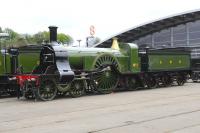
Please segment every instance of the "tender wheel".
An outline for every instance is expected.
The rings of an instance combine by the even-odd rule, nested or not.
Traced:
[[[193,72],[192,75],[192,81],[194,82],[198,82],[199,77],[199,73]]]
[[[162,85],[165,87],[171,86],[173,81],[172,80],[170,76],[168,75],[163,75],[161,78]]]
[[[77,97],[83,96],[85,93],[85,86],[84,81],[80,80],[74,80],[71,84],[71,85],[69,93],[71,96],[72,97],[74,98]]]
[[[146,79],[146,84],[148,89],[152,89],[157,87],[157,82],[155,78],[155,77],[150,75],[150,77],[149,75]]]
[[[128,77],[127,80],[126,78],[127,82],[126,84],[128,85],[127,89],[130,90],[137,90],[139,86],[138,83],[137,79],[132,77]]]
[[[40,88],[39,88],[37,93],[39,98],[44,101],[46,101],[53,100],[55,97],[57,93],[57,88],[55,82],[54,82],[51,80],[44,80],[41,85]]]
[[[119,66],[118,67],[118,63],[115,58],[111,55],[107,54],[104,54],[97,58],[97,59],[95,63],[95,67],[96,69],[100,69],[101,71],[93,75],[92,79],[94,83],[95,84],[93,84],[98,92],[104,94],[111,93],[116,87],[119,81],[119,75],[117,71]]]
[[[177,84],[180,86],[184,85],[184,84],[186,81],[186,79],[184,75],[178,75],[177,78]]]

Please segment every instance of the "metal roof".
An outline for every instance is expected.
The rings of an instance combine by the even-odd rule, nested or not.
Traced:
[[[111,37],[110,38],[103,41],[95,45],[94,47],[111,47],[113,37],[117,37],[120,43],[121,42],[132,42],[143,36],[159,31],[163,29],[186,23],[195,21],[200,19],[200,9],[196,10],[195,10],[183,13],[177,15],[177,14],[172,16],[163,18],[158,20],[141,25],[127,30]]]

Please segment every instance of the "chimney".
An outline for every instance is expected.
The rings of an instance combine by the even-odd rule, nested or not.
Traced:
[[[56,42],[57,40],[57,28],[59,27],[53,26],[49,26],[50,38],[50,42]]]

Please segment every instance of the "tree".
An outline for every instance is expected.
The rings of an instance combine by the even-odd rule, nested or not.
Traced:
[[[67,43],[68,44],[73,42],[72,36],[71,38],[70,36],[63,33],[59,33],[57,36],[58,41],[63,43]]]
[[[12,40],[14,40],[18,39],[20,35],[16,32],[9,28],[5,28],[3,32],[8,33],[9,34],[9,38]]]
[[[39,44],[45,41],[46,42],[47,41],[48,42],[49,41],[50,33],[46,31],[42,31],[44,32],[38,32],[37,34],[33,35],[34,41]],[[63,33],[58,33],[57,38],[58,41],[64,43],[72,43],[73,41],[72,37],[70,37],[70,36]]]
[[[50,40],[49,39],[49,33],[45,31],[41,32],[39,32],[33,35],[33,38],[34,42],[40,44],[44,41]]]
[[[3,31],[1,28],[0,26],[0,32],[4,32],[9,34],[9,38],[4,40],[4,41],[1,42],[2,45],[6,47],[17,46],[15,47],[22,46],[29,44],[42,44],[44,42],[49,42],[50,33],[46,31],[39,32],[33,35],[27,34],[20,34],[9,28],[5,28]],[[73,41],[72,37],[63,33],[59,33],[57,36],[59,42],[66,43],[68,44],[73,42]]]

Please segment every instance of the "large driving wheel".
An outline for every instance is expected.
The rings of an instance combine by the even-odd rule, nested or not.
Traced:
[[[95,62],[94,68],[95,67],[96,69],[100,69],[101,71],[93,75],[92,80],[95,83],[93,84],[98,92],[103,94],[110,93],[115,89],[118,83],[119,79],[119,75],[117,69],[118,71],[119,66],[117,61],[112,55],[106,54],[102,54],[104,55],[99,56]]]
[[[44,101],[46,101],[53,100],[55,97],[57,93],[57,88],[55,82],[51,80],[44,80],[41,84],[40,88],[39,88],[37,93],[39,98]]]
[[[72,80],[71,86],[69,92],[69,94],[72,95],[70,96],[74,98],[77,97],[83,96],[85,93],[85,85],[83,80],[74,80],[73,82]]]

